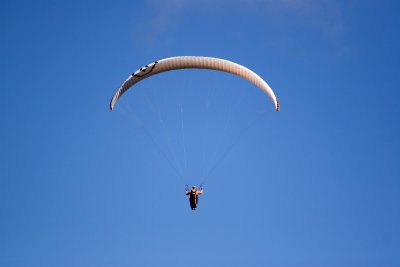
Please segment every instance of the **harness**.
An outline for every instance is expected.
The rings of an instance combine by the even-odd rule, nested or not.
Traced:
[[[197,190],[194,191],[190,190],[189,197],[190,202],[192,207],[196,207],[198,202],[198,197]],[[189,188],[187,184],[185,188],[188,192],[189,190]],[[200,186],[200,190],[202,190],[203,186],[201,184]]]
[[[191,206],[194,207],[196,207],[198,202],[198,195],[195,193],[198,191],[190,191],[190,198],[189,198]]]
[[[198,192],[196,191],[190,191],[190,199],[193,200],[191,199],[195,199],[199,196],[196,194]]]

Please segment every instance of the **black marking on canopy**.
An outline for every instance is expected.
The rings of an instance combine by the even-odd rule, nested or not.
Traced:
[[[156,65],[157,65],[158,61],[155,61],[151,67],[149,71],[148,68],[150,66],[146,65],[145,67],[140,68],[140,72],[138,72],[143,74],[137,74],[133,73],[132,76],[139,77],[143,77],[150,74],[153,70]]]

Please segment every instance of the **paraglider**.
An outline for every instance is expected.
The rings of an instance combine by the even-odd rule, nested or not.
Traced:
[[[163,72],[182,69],[206,69],[220,71],[230,73],[246,79],[255,85],[265,93],[272,101],[276,111],[280,111],[280,104],[272,89],[270,87],[263,79],[254,72],[243,66],[233,62],[223,59],[210,57],[196,56],[177,56],[158,60],[143,67],[136,71],[125,80],[117,90],[110,101],[109,107],[112,112],[119,98],[129,89],[139,82],[149,77]],[[188,185],[185,189],[185,195],[189,196],[190,206],[192,210],[196,210],[198,203],[198,196],[204,193],[202,185],[198,191],[194,185],[190,191]]]
[[[196,210],[198,203],[198,196],[204,193],[204,190],[202,186],[201,185],[199,190],[197,190],[196,186],[193,186],[191,190],[190,191],[188,187],[186,187],[185,191],[185,195],[189,195],[189,198],[190,206],[192,210]]]

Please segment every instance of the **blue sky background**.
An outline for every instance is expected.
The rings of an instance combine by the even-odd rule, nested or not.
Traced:
[[[0,8],[1,147],[0,154],[0,266],[192,266],[400,266],[400,260],[400,137],[399,116],[400,22],[398,1],[302,1],[298,0],[264,1],[235,0],[225,1],[2,1]],[[178,55],[199,55],[225,58],[246,66],[265,78],[281,101],[281,112],[276,113],[270,100],[252,84],[233,75],[203,70],[189,70],[164,73],[142,82],[121,98],[114,112],[108,111],[108,102],[118,86],[136,69],[158,59]],[[199,184],[208,174],[197,212],[190,211],[187,198],[183,194],[185,183]]]

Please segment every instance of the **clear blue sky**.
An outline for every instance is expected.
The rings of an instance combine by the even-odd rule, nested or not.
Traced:
[[[2,99],[0,145],[0,267],[105,266],[320,266],[400,266],[400,109],[399,105],[400,35],[400,1],[325,1],[307,0],[253,1],[249,0],[211,1],[2,1],[0,5],[0,86]],[[142,82],[133,90],[122,97],[114,112],[108,111],[108,102],[118,86],[136,69],[155,60],[176,55],[198,55],[225,58],[251,68],[269,83],[281,101],[281,112],[276,113],[270,100],[252,84],[235,76],[219,72],[187,70],[165,73]],[[199,184],[206,174],[210,173],[197,211],[191,211],[183,192],[185,183]]]

